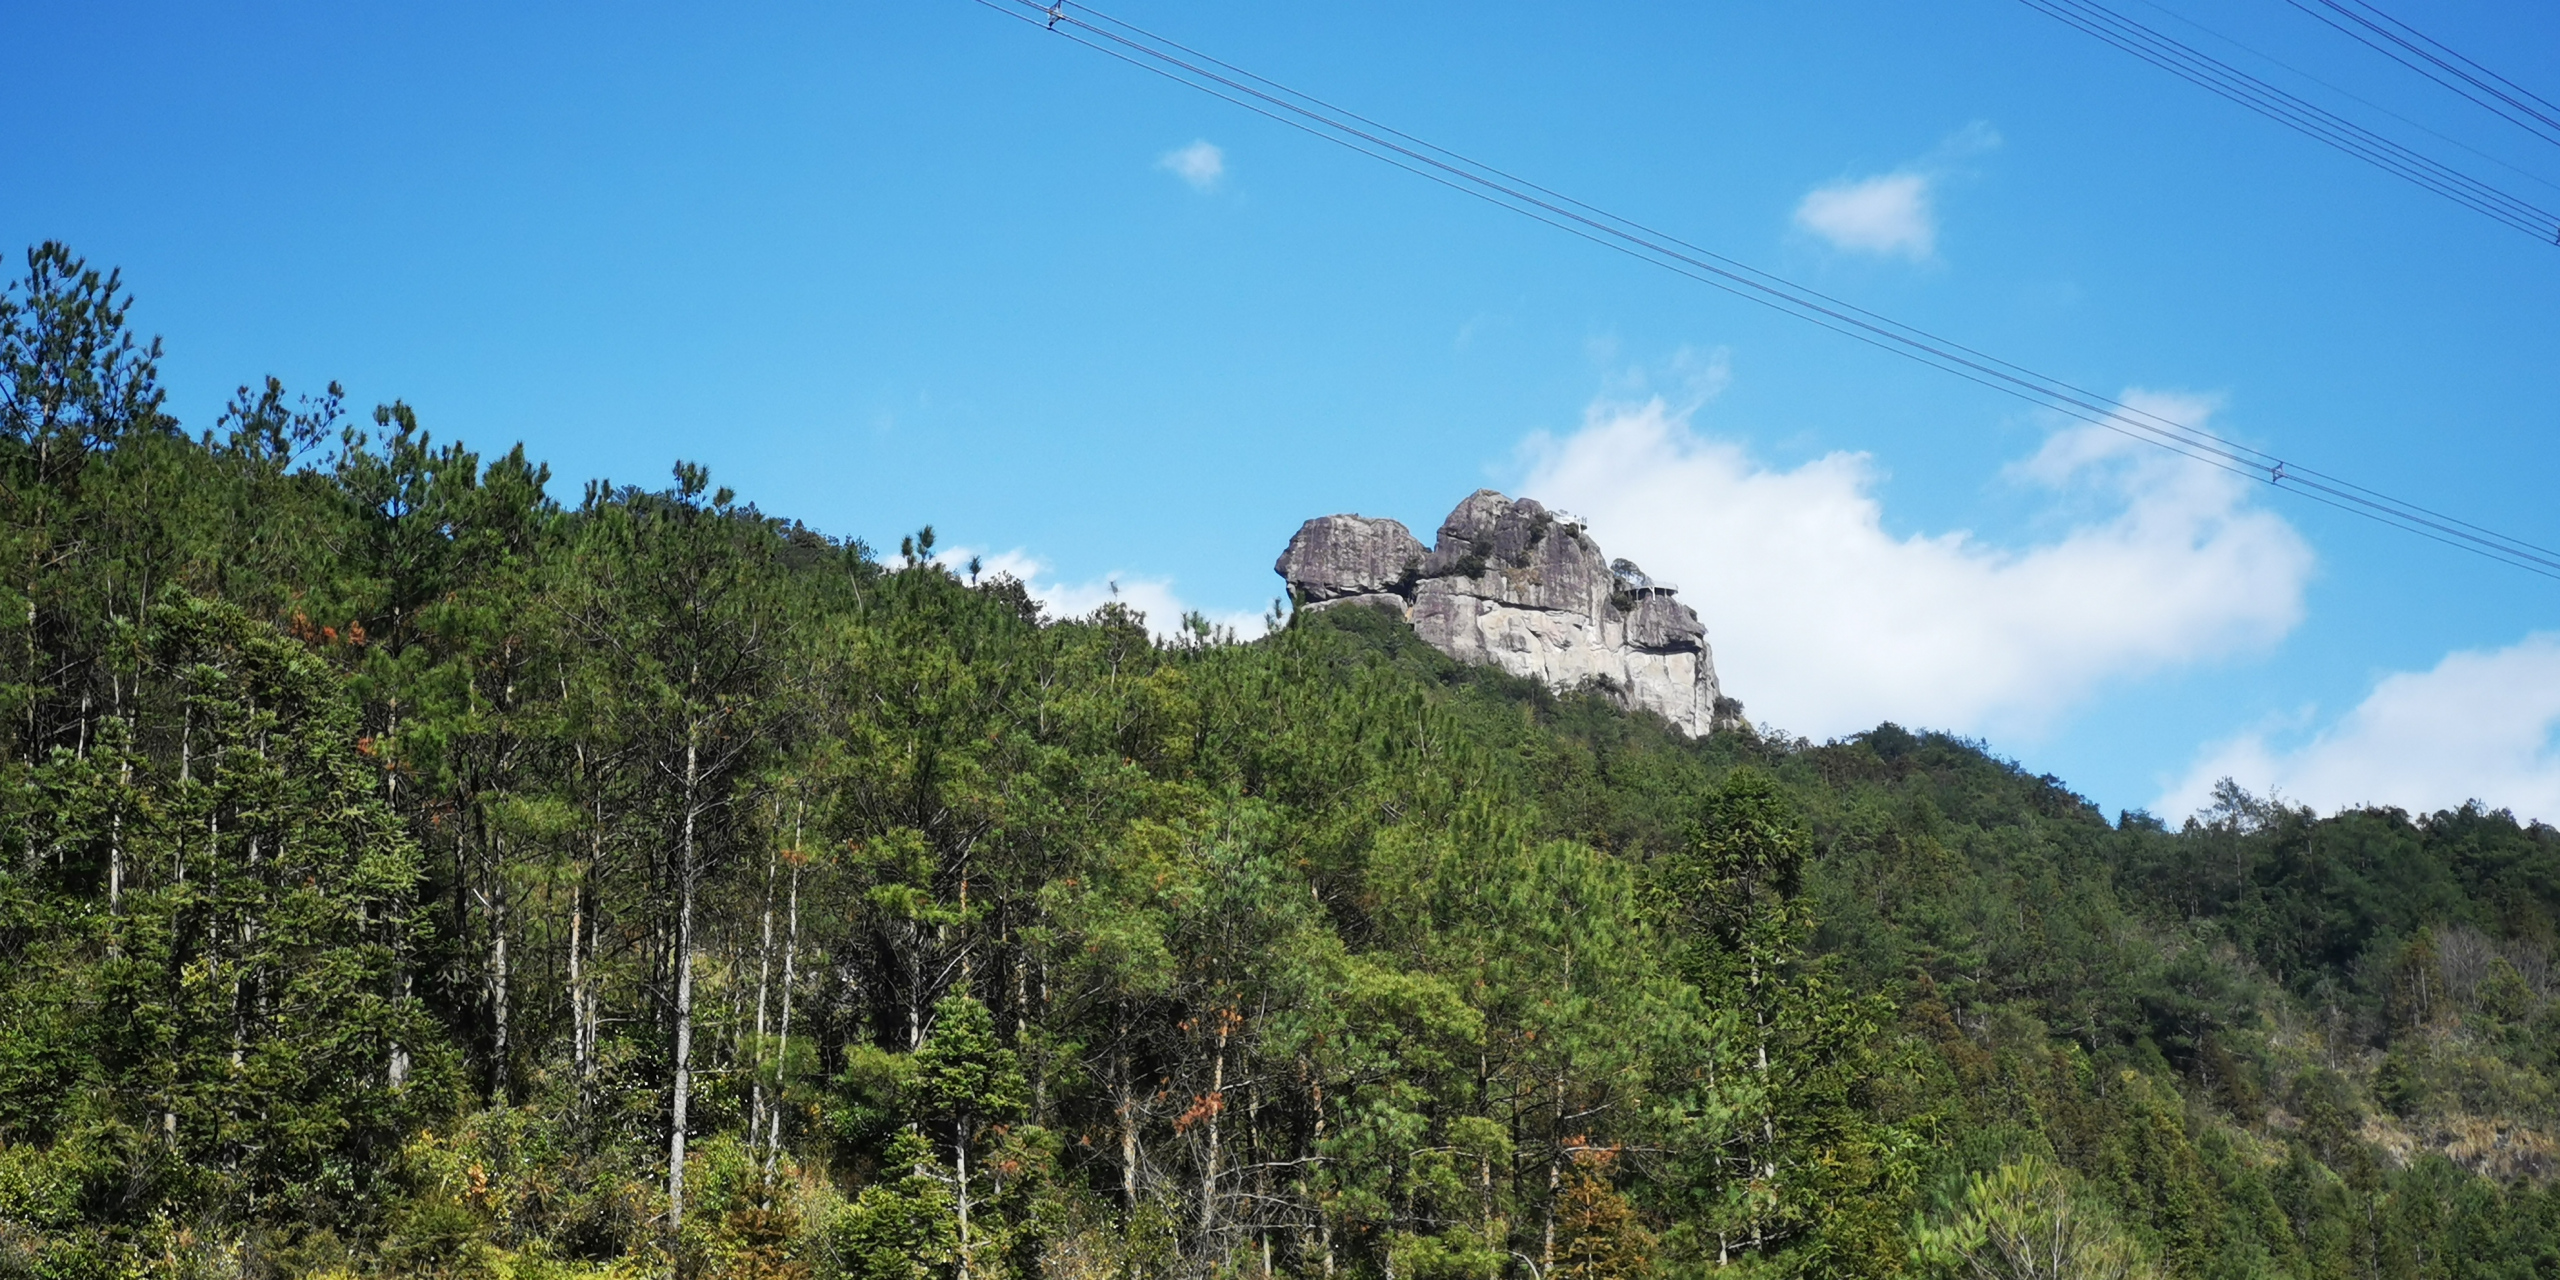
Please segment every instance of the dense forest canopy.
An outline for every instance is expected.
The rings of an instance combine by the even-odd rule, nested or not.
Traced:
[[[397,402],[350,423],[336,387],[305,399],[267,379],[194,434],[170,417],[116,277],[44,245],[0,300],[0,1125],[0,1276],[715,1275],[977,1280],[1186,1276],[1609,1280],[1648,1275],[2394,1277],[2553,1275],[2558,1270],[2560,833],[2487,809],[2316,815],[2234,790],[2181,826],[2099,811],[1971,742],[1889,726],[1821,745],[1762,729],[1692,741],[1593,692],[1560,693],[1443,659],[1386,612],[1306,612],[1247,644],[1193,620],[1168,644],[1124,608],[1050,619],[1015,581],[943,566],[925,529],[888,556],[758,511],[687,463],[661,489],[593,482],[568,504],[522,446],[492,457],[438,439]]]

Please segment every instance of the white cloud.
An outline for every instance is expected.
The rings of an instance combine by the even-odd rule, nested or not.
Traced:
[[[2253,791],[2328,811],[2362,804],[2389,805],[2426,813],[2475,799],[2530,819],[2560,822],[2560,633],[2541,633],[2499,650],[2451,652],[2430,671],[2393,673],[2379,680],[2360,705],[2289,748],[2274,743],[2280,732],[2259,730],[2205,748],[2186,777],[2164,796],[2156,811],[2179,816],[2206,807],[2215,781],[2228,776]]]
[[[1794,213],[1795,224],[1839,249],[1923,261],[1934,257],[1938,224],[1934,200],[1939,182],[1966,174],[1969,160],[2000,147],[2002,139],[1987,122],[1975,121],[1945,137],[1924,156],[1891,172],[1861,179],[1844,180],[1812,190],[1800,202]]]
[[[1814,737],[1858,731],[1886,719],[1963,732],[2036,731],[2110,681],[2266,647],[2299,622],[2312,553],[2280,517],[2251,505],[2245,482],[2086,425],[2058,432],[2009,478],[2050,492],[2058,507],[2094,513],[2056,538],[2017,550],[1990,545],[1962,531],[1899,538],[1884,529],[1876,466],[1865,454],[1835,453],[1785,471],[1758,466],[1735,444],[1694,435],[1683,416],[1656,399],[1641,405],[1597,405],[1571,437],[1533,439],[1524,493],[1587,516],[1601,545],[1678,584],[1709,627],[1720,677],[1756,718]],[[2127,402],[2201,426],[2208,405],[2133,392]]]
[[[1173,173],[1198,191],[1207,192],[1216,188],[1224,174],[1223,149],[1205,140],[1196,140],[1189,145],[1167,152],[1159,158],[1157,167]]]
[[[1114,600],[1145,615],[1146,626],[1159,640],[1177,636],[1184,614],[1195,608],[1178,598],[1171,578],[1138,576],[1116,571],[1082,582],[1060,582],[1052,576],[1052,565],[1019,549],[991,553],[958,546],[937,553],[934,560],[964,577],[973,558],[982,579],[1002,574],[1018,578],[1051,619],[1084,617]],[[1241,639],[1254,639],[1265,633],[1267,618],[1255,613],[1200,610],[1214,626],[1230,629]]]
[[[2004,140],[1988,121],[1976,120],[1948,135],[1923,159],[1919,167],[1926,169],[1943,169],[1997,149],[2002,145]]]
[[[1903,171],[1816,188],[1805,196],[1794,213],[1796,224],[1844,250],[1924,260],[1935,254],[1936,221],[1931,198],[1932,179],[1924,173]]]

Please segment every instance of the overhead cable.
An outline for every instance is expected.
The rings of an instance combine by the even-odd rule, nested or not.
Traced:
[[[2560,146],[2560,107],[2434,40],[2372,5],[2334,0],[2288,0],[2295,7],[2546,142]]]
[[[1082,5],[1041,4],[1034,0],[973,0],[980,5],[1297,129],[1635,259],[2033,404],[2312,500],[2548,577],[2560,579],[2560,553],[2391,496],[1979,351],[1774,275],[1426,141]]]
[[[2298,65],[2243,42],[2153,0],[2139,0],[2143,5],[2219,42],[2351,102],[2516,175],[2549,191],[2560,192],[2560,184],[2522,167],[2505,158],[2484,151],[2459,138],[2450,135],[2308,71]]]
[[[2345,153],[2544,242],[2560,244],[2560,215],[2454,168],[2091,0],[2020,0],[2029,7]]]

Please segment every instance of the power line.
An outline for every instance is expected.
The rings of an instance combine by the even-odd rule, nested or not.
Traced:
[[[2020,0],[2029,7],[2345,153],[2547,243],[2560,243],[2560,215],[2451,167],[2091,0]]]
[[[2317,7],[2302,0],[2288,0],[2293,6],[2546,142],[2560,146],[2560,108],[2419,32],[2369,4],[2350,5],[2339,0],[2316,0]]]
[[[2396,111],[2208,26],[2152,0],[2139,0],[2146,7],[2219,42],[2408,127],[2505,170],[2548,190],[2560,191],[2560,184]]]
[[[1382,124],[1090,8],[1029,0],[973,0],[980,5],[1299,130],[1657,267],[2022,400],[2332,507],[2554,579],[2560,579],[2560,553],[2391,496],[2018,365],[1766,272]]]

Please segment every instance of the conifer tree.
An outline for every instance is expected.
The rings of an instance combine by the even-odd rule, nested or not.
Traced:
[[[1907,1138],[1875,1120],[1863,1094],[1877,1066],[1884,1009],[1842,988],[1835,964],[1808,953],[1813,921],[1801,889],[1810,836],[1801,817],[1765,773],[1737,770],[1699,806],[1684,848],[1657,868],[1654,892],[1676,940],[1676,962],[1714,1017],[1677,1147],[1686,1246],[1712,1254],[1718,1264],[1795,1249],[1841,1269],[1874,1264],[1899,1224],[1894,1199],[1907,1184]]]
[[[665,892],[659,908],[668,1074],[667,1169],[668,1235],[680,1230],[684,1207],[685,1157],[692,1117],[700,901],[707,876],[721,869],[741,820],[735,787],[751,773],[764,731],[785,709],[772,701],[781,617],[770,577],[772,541],[753,513],[738,510],[731,489],[711,490],[706,470],[679,463],[674,489],[656,494],[590,489],[576,554],[592,585],[576,619],[577,640],[587,648],[583,679],[599,687],[589,702],[610,717],[602,732],[626,744],[624,759],[637,776],[630,791],[657,825],[653,878]]]
[[[917,1122],[936,1134],[950,1155],[951,1183],[957,1233],[957,1263],[962,1280],[972,1277],[972,1256],[982,1248],[983,1224],[973,1235],[972,1208],[987,1199],[985,1153],[994,1128],[1021,1118],[1027,1103],[1027,1087],[1014,1053],[1000,1044],[986,1006],[964,993],[953,993],[936,1002],[932,1031],[915,1055],[913,1091]]]

